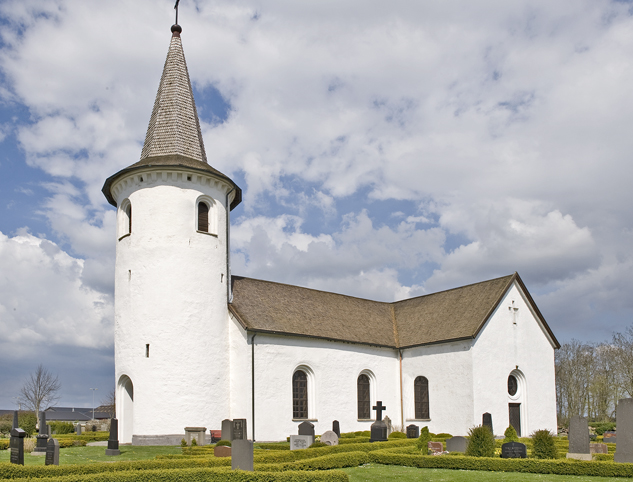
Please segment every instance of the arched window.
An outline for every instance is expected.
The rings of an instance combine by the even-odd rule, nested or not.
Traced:
[[[429,402],[429,398],[428,381],[426,377],[419,376],[414,379],[414,394],[415,414],[415,418],[421,420],[430,419]]]
[[[120,205],[117,216],[118,232],[118,239],[122,239],[122,238],[131,234],[132,226],[132,215],[131,204],[129,199],[125,199]]]
[[[507,385],[508,383],[508,394],[511,396],[515,396],[518,390],[518,383],[517,379],[513,374],[509,375]]]
[[[358,419],[370,419],[371,417],[370,408],[371,410],[370,391],[370,382],[369,377],[365,374],[361,374],[357,380],[357,395]]]
[[[209,207],[206,202],[200,201],[198,204],[198,213],[197,230],[204,232],[209,232]]]
[[[308,419],[308,378],[306,373],[300,369],[294,372],[292,380],[293,384],[293,419]]]
[[[128,204],[126,208],[126,213],[128,220],[128,234],[131,234],[132,230],[132,211],[131,204]]]

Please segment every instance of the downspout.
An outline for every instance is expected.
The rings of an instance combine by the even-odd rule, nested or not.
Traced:
[[[229,196],[235,191],[236,187],[233,187],[226,195],[226,199],[225,203],[227,211],[226,222],[226,271],[227,293],[227,301],[229,304],[232,303],[231,281],[230,272],[230,213]]]
[[[251,352],[252,350],[251,357],[251,367],[252,375],[251,373],[252,385],[252,441],[255,442],[255,378],[254,374],[255,370],[255,347],[254,340],[256,336],[256,333],[254,333],[251,339]]]
[[[400,397],[401,419],[401,426],[403,430],[405,429],[404,424],[403,400],[403,383],[402,360],[402,350],[398,350],[399,355],[399,359],[400,381]]]

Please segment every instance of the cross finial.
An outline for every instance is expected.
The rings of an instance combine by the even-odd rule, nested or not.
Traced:
[[[180,0],[176,0],[176,2],[174,8],[176,12],[175,17],[175,24],[178,25],[178,9]]]
[[[519,309],[519,308],[514,306],[515,301],[513,299],[512,301],[512,305],[508,308],[510,312],[513,316],[513,324],[517,325],[516,324],[516,316]]]
[[[385,409],[386,411],[386,406],[383,406],[381,401],[377,401],[377,402],[376,406],[372,407],[376,412],[376,421],[381,421],[382,419],[382,413]]]

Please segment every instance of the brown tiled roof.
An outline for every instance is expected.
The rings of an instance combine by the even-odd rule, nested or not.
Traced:
[[[240,203],[242,194],[240,188],[229,178],[208,164],[192,89],[179,32],[175,31],[172,36],[168,52],[142,150],[140,161],[124,169],[107,179],[102,190],[110,204],[117,206],[109,190],[115,180],[129,172],[155,166],[163,166],[184,167],[205,172],[226,180],[236,189],[236,194],[231,204],[231,210]]]
[[[230,306],[231,311],[247,330],[255,332],[303,336],[398,348],[404,348],[463,339],[472,339],[477,335],[514,281],[518,282],[557,348],[559,345],[517,273],[511,275],[437,293],[392,303],[379,302],[289,285],[241,277],[233,277],[233,300]]]

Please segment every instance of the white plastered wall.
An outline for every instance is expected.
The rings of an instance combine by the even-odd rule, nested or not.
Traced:
[[[432,433],[449,433],[455,435],[466,435],[467,431],[472,425],[473,401],[473,382],[471,340],[410,348],[403,351],[403,392],[405,425],[414,424],[421,428],[427,426]],[[429,420],[415,420],[414,381],[417,376],[425,376],[429,381]]]
[[[540,323],[519,286],[515,283],[508,291],[475,340],[473,348],[474,399],[473,425],[481,425],[483,413],[488,412],[492,414],[493,427],[496,435],[501,435],[509,425],[509,403],[521,403],[521,425],[522,435],[526,436],[541,428],[556,432],[556,409],[554,347],[544,328]],[[518,399],[513,399],[509,396],[507,386],[508,376],[517,369],[523,374],[525,382],[521,386]]]
[[[167,171],[154,169],[136,173],[117,182],[112,189],[118,205],[128,198],[132,206],[132,231],[130,235],[117,240],[115,278],[115,367],[117,383],[123,375],[130,378],[134,388],[133,415],[133,435],[162,435],[183,433],[186,426],[219,427],[224,414],[228,413],[230,404],[226,259],[226,194],[230,186],[211,177],[184,169]],[[218,236],[196,232],[196,201],[203,194],[215,200],[218,229]],[[127,427],[123,406],[117,403],[117,415],[121,420],[121,425]],[[149,343],[149,358],[145,349]]]
[[[369,430],[373,420],[357,420],[357,377],[364,371],[369,371],[375,376],[375,384],[371,389],[373,393],[372,405],[379,399],[388,409],[382,413],[391,419],[393,424],[400,425],[399,371],[397,351],[393,349],[299,337],[269,335],[258,333],[255,338],[255,439],[261,441],[271,441],[284,440],[290,435],[298,433],[298,425],[304,420],[293,420],[292,393],[292,375],[297,367],[308,367],[314,376],[309,383],[309,419],[315,426],[315,432],[319,434],[332,429],[332,420],[339,420],[341,432]],[[232,366],[231,386],[233,391],[231,409],[231,418],[246,418],[251,422],[251,346],[246,347],[247,339],[242,328],[232,320],[231,336]],[[249,422],[249,438],[252,432]],[[248,344],[253,335],[249,333]]]

